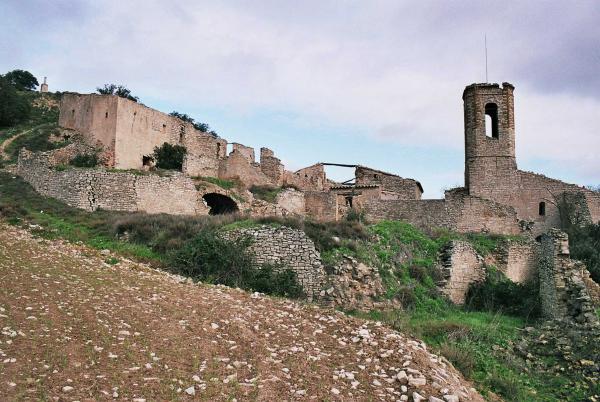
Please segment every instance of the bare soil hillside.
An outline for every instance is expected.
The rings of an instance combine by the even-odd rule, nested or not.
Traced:
[[[275,299],[224,287],[192,284],[144,265],[106,255],[86,247],[35,238],[31,233],[0,223],[0,400],[180,400],[259,400],[263,401],[306,400],[339,400],[350,401],[393,400],[456,401],[479,401],[483,400],[448,362],[426,351],[424,343],[379,324],[348,317],[341,313],[282,299]]]

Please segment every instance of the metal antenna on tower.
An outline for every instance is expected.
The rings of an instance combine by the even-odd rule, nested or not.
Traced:
[[[488,64],[487,45],[487,34],[484,34],[484,38],[485,54],[485,65],[486,83],[490,82],[488,80]]]

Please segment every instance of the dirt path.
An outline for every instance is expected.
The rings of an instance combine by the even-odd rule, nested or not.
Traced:
[[[340,313],[282,299],[274,299],[224,287],[188,284],[181,279],[126,260],[111,266],[104,261],[109,257],[86,247],[33,238],[30,233],[0,222],[0,400],[86,400],[126,399],[136,401],[193,399],[210,401],[253,400],[267,401],[314,400],[372,401],[377,400],[420,400],[413,390],[435,402],[442,400],[444,394],[460,395],[460,401],[484,401],[445,360],[427,352],[422,343],[378,324],[348,317]]]
[[[10,155],[8,155],[5,151],[6,148],[15,140],[23,135],[27,134],[40,127],[46,124],[42,124],[40,125],[39,125],[24,131],[9,138],[0,143],[0,160],[3,159],[10,159]]]

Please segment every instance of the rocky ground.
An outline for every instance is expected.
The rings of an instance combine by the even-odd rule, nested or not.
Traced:
[[[218,286],[196,285],[146,266],[80,246],[35,238],[29,232],[0,223],[0,400],[175,400],[181,399],[282,401],[287,400],[320,400],[479,401],[483,400],[446,360],[428,352],[424,343],[374,322],[366,322],[314,306]]]

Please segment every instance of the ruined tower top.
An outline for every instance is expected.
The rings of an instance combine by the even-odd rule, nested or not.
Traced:
[[[497,167],[503,169],[516,169],[515,150],[514,101],[514,86],[506,82],[501,85],[488,83],[472,84],[466,87],[463,93],[464,109],[465,153],[465,183],[467,188],[471,188],[474,180],[481,177],[481,170],[495,171]]]
[[[44,77],[44,80],[40,87],[40,92],[43,93],[47,93],[48,91],[47,77]]]

